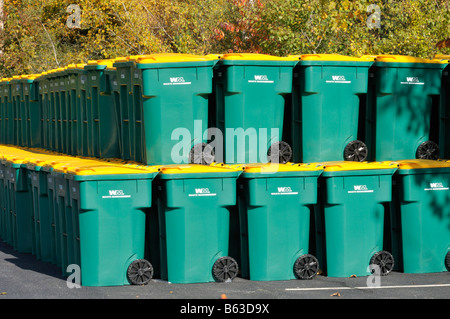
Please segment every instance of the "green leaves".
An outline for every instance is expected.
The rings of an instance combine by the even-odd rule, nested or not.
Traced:
[[[90,59],[114,58],[120,56],[146,54],[160,52],[173,52],[201,54],[231,52],[252,52],[279,55],[313,53],[337,53],[356,56],[364,54],[404,54],[431,58],[437,53],[450,54],[449,48],[437,48],[436,43],[450,37],[450,2],[446,0],[406,0],[402,1],[386,0],[337,1],[313,0],[110,0],[80,0],[75,3],[81,8],[79,28],[68,28],[67,20],[71,13],[66,10],[74,1],[43,0],[38,4],[31,0],[4,0],[4,30],[0,34],[3,54],[0,58],[1,76],[36,73],[73,63],[85,62]]]

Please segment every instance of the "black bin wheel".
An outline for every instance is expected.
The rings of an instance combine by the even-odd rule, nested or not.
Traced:
[[[319,263],[316,257],[310,254],[306,254],[301,256],[295,261],[293,269],[295,274],[296,278],[304,280],[308,280],[313,279],[316,275],[319,269]]]
[[[424,141],[417,149],[416,154],[416,158],[418,159],[422,159],[437,160],[439,157],[440,150],[438,145],[435,142],[431,141]]]
[[[450,271],[450,251],[446,254],[445,261],[445,265],[448,271]]]
[[[370,265],[376,265],[378,266],[380,271],[379,275],[384,276],[388,275],[393,269],[394,267],[394,259],[391,253],[390,253],[386,251],[379,251],[373,255],[370,261]]]
[[[213,147],[209,144],[205,143],[199,143],[195,145],[194,145],[191,150],[189,156],[190,165],[191,164],[195,164],[208,165],[214,162],[215,156],[215,155]]]
[[[212,274],[215,281],[220,282],[231,281],[237,276],[239,269],[237,262],[233,258],[228,256],[224,256],[217,259],[213,266],[212,270]]]
[[[129,266],[127,272],[127,277],[131,284],[136,285],[146,285],[152,279],[154,270],[150,262],[144,259],[137,259],[132,262]]]
[[[268,161],[272,163],[276,163],[285,164],[290,161],[291,161],[293,152],[291,147],[288,143],[283,141],[279,141],[272,144],[269,148],[267,153]]]
[[[365,143],[361,141],[357,140],[354,140],[347,144],[345,148],[344,149],[344,159],[345,161],[349,161],[362,162],[366,160],[368,153],[368,149]]]

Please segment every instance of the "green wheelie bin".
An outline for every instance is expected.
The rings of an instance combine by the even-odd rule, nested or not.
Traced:
[[[13,104],[11,84],[12,78],[4,78],[2,81],[2,93],[3,117],[4,124],[3,125],[3,134],[4,132],[3,140],[3,144],[14,145],[14,123]]]
[[[236,181],[243,169],[218,167],[196,164],[161,166],[160,173],[154,182],[155,188],[155,201],[154,207],[158,212],[160,230],[161,278],[172,283],[193,283],[217,281],[222,282],[229,281],[235,278],[238,273],[239,268],[236,260],[229,255],[229,240],[231,212],[231,208],[236,205]]]
[[[317,194],[318,178],[324,168],[320,165],[308,164],[247,164],[238,181],[238,191],[241,259],[240,257],[241,276],[253,280],[267,280],[311,279],[315,277],[319,269],[318,259],[309,252],[310,236],[310,221],[314,206],[317,202]]]
[[[335,54],[307,54],[298,56],[299,61],[294,70],[294,79],[290,115],[287,120],[290,131],[289,139],[293,152],[293,162],[339,161],[364,161],[367,156],[367,147],[364,142],[365,108],[365,100],[368,90],[368,77],[369,69],[374,61],[374,57],[352,57]]]
[[[133,284],[147,284],[153,277],[153,267],[149,261],[144,259],[145,251],[146,216],[151,206],[152,188],[152,182],[158,172],[158,167],[144,170],[111,163],[100,163],[88,165],[75,163],[72,167],[66,168],[64,177],[67,181],[70,200],[66,205],[66,209],[70,212],[73,219],[71,224],[73,240],[75,247],[75,255],[73,261],[81,267],[81,285],[86,286],[111,286]]]
[[[52,240],[52,230],[53,216],[52,212],[49,208],[49,201],[47,187],[47,176],[40,172],[45,163],[54,159],[54,156],[40,154],[39,156],[27,158],[24,162],[28,171],[30,182],[32,205],[34,234],[35,236],[34,243],[35,245],[34,250],[37,258],[44,262],[55,262],[56,259]]]
[[[214,69],[214,87],[216,99],[214,112],[215,116],[214,126],[219,129],[222,135],[223,145],[217,145],[222,151],[223,160],[219,154],[215,161],[230,164],[261,163],[273,162],[280,163],[286,163],[292,159],[292,150],[289,144],[283,140],[283,126],[286,103],[285,99],[292,91],[292,78],[293,68],[297,62],[297,58],[278,57],[264,54],[244,53],[223,54]]]
[[[87,129],[88,152],[88,156],[100,158],[120,158],[119,141],[119,123],[116,110],[112,98],[111,94],[105,94],[105,89],[103,85],[106,81],[106,77],[105,70],[112,67],[114,60],[111,59],[107,60],[93,60],[88,62],[84,68],[87,73],[87,111],[88,125]]]
[[[436,55],[435,59],[449,63],[443,72],[442,77],[441,100],[440,116],[439,131],[439,136],[440,158],[444,158],[446,159],[450,158],[450,55]]]
[[[137,98],[132,106],[142,110],[142,115],[137,110],[129,119],[134,118],[137,133],[139,133],[139,128],[143,128],[142,142],[144,146],[143,150],[142,163],[151,165],[164,164],[211,163],[215,157],[211,148],[206,148],[208,121],[208,100],[212,90],[213,68],[217,61],[214,57],[185,54],[154,54],[140,57],[131,57],[135,64],[131,69],[133,93]],[[116,62],[117,71],[119,75],[121,63]],[[200,158],[196,161],[196,156]]]
[[[86,101],[86,92],[85,88],[87,83],[87,72],[84,68],[86,64],[70,64],[65,68],[66,80],[66,103],[68,107],[68,111],[69,125],[67,133],[68,135],[68,154],[70,155],[87,156],[88,152],[88,137],[83,130],[87,121],[86,112],[87,114]]]
[[[369,92],[367,99],[366,139],[369,150],[368,160],[384,161],[406,159],[436,159],[440,156],[439,145],[439,115],[442,73],[447,64],[445,61],[424,59],[407,56],[391,55],[378,55],[370,71]]]
[[[24,111],[26,115],[25,120],[23,124],[25,128],[24,132],[25,136],[24,140],[25,140],[24,146],[34,148],[41,147],[41,117],[39,103],[39,88],[37,79],[39,78],[40,74],[35,74],[22,77],[23,87],[23,95]]]
[[[53,263],[62,269],[62,274],[67,275],[66,269],[69,264],[74,263],[73,261],[76,256],[75,246],[73,232],[73,222],[74,218],[70,211],[65,209],[70,202],[70,195],[67,181],[64,174],[68,167],[72,166],[76,163],[82,162],[86,165],[95,165],[99,160],[92,159],[88,160],[70,156],[59,155],[55,154],[52,158],[41,163],[38,172],[41,178],[45,178],[46,180],[49,211],[52,229],[51,234]]]
[[[319,203],[316,207],[315,212],[316,246],[318,260],[325,274],[330,277],[344,277],[369,275],[374,272],[379,275],[388,275],[392,270],[395,263],[392,254],[385,249],[389,246],[384,239],[384,232],[385,224],[388,220],[388,205],[391,201],[392,193],[392,176],[398,167],[395,163],[365,162],[343,162],[323,162],[324,170],[319,179]]]
[[[34,236],[33,235],[33,226],[31,200],[31,193],[28,186],[27,173],[26,168],[24,165],[25,156],[20,156],[14,155],[12,156],[7,156],[4,161],[6,180],[7,181],[6,196],[9,204],[8,208],[9,212],[8,218],[11,229],[10,243],[18,252],[25,253],[32,253]]]
[[[393,254],[397,265],[396,269],[408,273],[426,273],[450,271],[450,211],[448,203],[450,196],[450,162],[445,161],[423,160],[398,160],[399,168],[394,175],[394,199],[391,205],[392,209],[391,216],[392,242]]]

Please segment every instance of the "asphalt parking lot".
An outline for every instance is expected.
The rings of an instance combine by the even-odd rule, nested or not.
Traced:
[[[66,280],[62,275],[60,269],[54,265],[37,260],[33,255],[16,252],[12,247],[0,241],[0,299],[138,299],[195,300],[199,303],[201,299],[216,300],[224,299],[231,300],[245,300],[254,302],[272,299],[450,299],[450,272],[423,274],[405,274],[397,272],[393,272],[387,276],[375,278],[364,277],[348,278],[333,278],[320,275],[311,280],[272,281],[268,282],[247,280],[239,277],[232,282],[226,283],[172,284],[166,281],[155,279],[145,286],[90,287],[69,288]]]

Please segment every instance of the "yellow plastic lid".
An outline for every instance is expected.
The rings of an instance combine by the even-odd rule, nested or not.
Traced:
[[[271,55],[255,53],[226,53],[228,54],[224,54],[219,58],[222,60],[244,60],[265,61],[294,61],[298,59],[295,56],[281,57]]]
[[[442,64],[447,62],[435,59],[434,60],[415,57],[402,55],[377,55],[376,57],[376,61],[379,62],[385,62],[406,63],[437,63],[437,64],[441,63]]]
[[[84,66],[87,65],[82,63],[80,64],[69,64],[67,67],[67,69],[84,69]]]
[[[346,56],[338,54],[303,54],[305,55],[300,55],[298,56],[300,60],[306,60],[311,61],[309,60],[322,61],[356,61],[360,62],[375,61],[375,57],[367,55],[367,56],[356,57]]]
[[[438,59],[450,59],[450,55],[444,54],[438,54],[433,58]]]
[[[363,162],[343,161],[339,161],[335,162],[331,161],[332,162],[320,162],[324,167],[324,171],[340,171],[363,170],[386,169],[396,168],[397,164],[394,162]]]
[[[272,172],[270,173],[279,172],[285,172],[308,171],[314,171],[323,170],[323,165],[319,164],[280,164],[268,163],[266,164],[245,164],[244,171],[248,173],[265,173]]]
[[[65,173],[73,175],[84,175],[82,176],[91,175],[107,175],[130,174],[148,174],[158,172],[158,166],[146,168],[148,169],[143,169],[135,167],[128,167],[123,165],[108,163],[93,163],[89,164],[85,164],[84,166],[79,166],[67,167]]]
[[[112,67],[112,66],[115,61],[114,59],[106,59],[102,60],[89,60],[87,64],[88,65],[106,65],[108,67]]]
[[[130,59],[135,61],[140,64],[157,63],[161,63],[192,62],[207,61],[218,60],[209,56],[205,56],[189,54],[167,53],[165,54],[156,54],[130,57]]]
[[[235,167],[229,166],[209,165],[191,164],[173,164],[169,165],[164,165],[159,168],[160,173],[165,174],[183,174],[206,173],[220,173],[232,171],[242,171],[243,167],[239,166]]]
[[[395,161],[398,165],[399,169],[418,169],[437,168],[446,168],[450,167],[450,162],[444,161],[427,160],[421,159],[413,159],[411,160],[405,160]]]

